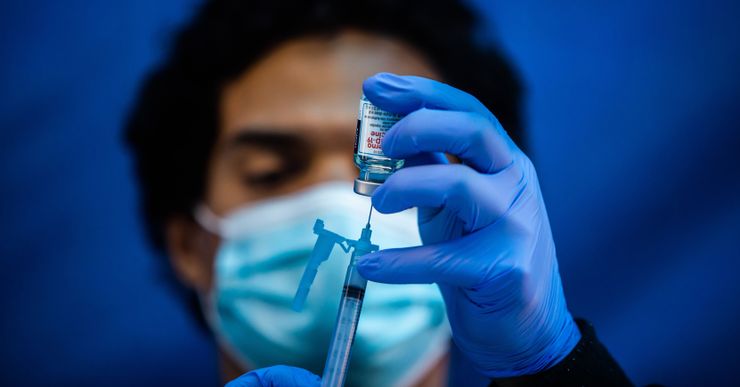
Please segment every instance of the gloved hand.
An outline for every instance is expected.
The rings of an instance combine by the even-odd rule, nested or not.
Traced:
[[[381,109],[407,115],[388,131],[382,143],[383,152],[389,157],[406,159],[408,166],[391,175],[372,197],[374,207],[381,213],[393,213],[415,206],[419,208],[419,225],[423,246],[409,248],[384,250],[361,257],[357,264],[358,271],[369,280],[387,283],[437,283],[444,298],[455,344],[483,375],[494,378],[533,374],[555,365],[573,349],[580,338],[580,333],[567,308],[561,284],[553,239],[535,170],[526,155],[513,143],[492,113],[474,97],[450,86],[426,78],[380,73],[366,80],[363,87],[366,97]],[[463,164],[448,164],[442,152],[453,154],[462,160]]]
[[[258,369],[249,372],[227,383],[225,387],[303,387],[320,386],[321,381],[318,376],[304,369],[281,365]]]

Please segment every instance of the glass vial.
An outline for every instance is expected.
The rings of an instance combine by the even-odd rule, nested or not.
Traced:
[[[385,156],[382,151],[381,146],[383,138],[388,130],[403,117],[403,115],[387,112],[372,104],[363,94],[360,101],[354,148],[354,163],[359,169],[359,175],[354,184],[354,192],[366,196],[371,196],[377,187],[381,184],[394,172],[403,166],[404,159],[393,159]]]

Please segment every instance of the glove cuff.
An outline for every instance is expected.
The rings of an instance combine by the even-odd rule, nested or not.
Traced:
[[[611,356],[607,350],[599,341],[591,324],[584,320],[576,320],[582,336],[576,347],[561,361],[552,367],[536,374],[509,378],[495,379],[490,383],[490,387],[514,387],[547,386],[559,387],[574,386],[634,386],[618,364]]]
[[[566,312],[561,321],[557,322],[558,326],[554,326],[547,329],[547,337],[535,339],[535,343],[532,343],[531,350],[521,353],[510,359],[509,367],[485,371],[482,373],[493,379],[502,378],[508,378],[526,375],[533,375],[548,369],[554,366],[563,360],[576,346],[581,338],[581,334],[575,322],[569,313]]]
[[[559,330],[559,334],[555,335],[555,340],[542,351],[539,359],[534,364],[531,371],[526,374],[532,374],[546,370],[561,362],[578,344],[582,336],[580,331],[576,323],[569,312],[566,315]]]

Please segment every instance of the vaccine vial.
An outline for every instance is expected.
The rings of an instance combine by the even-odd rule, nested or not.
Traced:
[[[393,113],[385,111],[372,104],[363,94],[360,101],[354,148],[354,163],[359,169],[359,174],[354,183],[354,192],[361,195],[369,196],[394,172],[403,166],[404,159],[393,159],[384,155],[381,148],[382,140],[386,133],[403,115]]]

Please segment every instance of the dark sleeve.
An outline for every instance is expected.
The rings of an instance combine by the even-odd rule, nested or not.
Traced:
[[[491,382],[490,387],[517,387],[540,386],[633,386],[633,384],[607,350],[597,339],[592,325],[584,320],[575,320],[578,326],[582,336],[576,347],[562,361],[551,368],[536,374],[509,378],[496,379]]]

